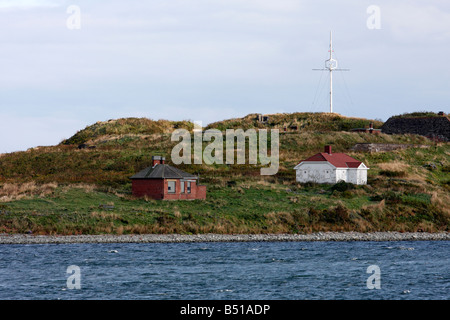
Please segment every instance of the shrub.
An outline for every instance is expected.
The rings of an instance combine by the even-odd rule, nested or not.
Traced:
[[[339,224],[350,220],[350,214],[347,208],[340,204],[336,207],[331,209],[324,209],[321,215],[321,220],[328,223]]]
[[[374,201],[378,202],[383,200],[384,199],[383,196],[382,196],[378,194],[371,196],[369,198],[370,201]]]
[[[381,170],[379,173],[382,175],[389,177],[404,177],[408,174],[404,171],[399,171],[385,170]]]
[[[354,185],[350,183],[344,182],[346,181],[339,181],[338,183],[334,184],[331,188],[332,191],[336,191],[343,192],[354,189]]]
[[[402,198],[401,194],[399,194],[393,191],[388,191],[384,193],[383,192],[382,198],[386,200],[385,201],[392,204],[395,203],[400,203],[402,202]]]

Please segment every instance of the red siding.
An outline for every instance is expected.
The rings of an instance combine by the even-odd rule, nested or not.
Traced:
[[[133,195],[139,197],[148,196],[154,199],[163,199],[164,191],[164,179],[134,179],[132,182],[132,191]]]
[[[206,186],[199,185],[194,181],[191,182],[191,191],[189,194],[187,191],[187,182],[185,182],[185,192],[181,194],[181,181],[178,179],[132,179],[132,191],[133,195],[139,197],[148,196],[154,199],[175,200],[181,200],[206,199]],[[176,181],[176,193],[168,193],[168,181]]]
[[[206,186],[202,185],[198,185],[197,188],[197,199],[205,200],[206,198]]]

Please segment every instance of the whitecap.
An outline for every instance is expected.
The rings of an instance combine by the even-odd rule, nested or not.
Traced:
[[[411,292],[410,290],[405,290],[401,293],[403,294],[407,294]]]

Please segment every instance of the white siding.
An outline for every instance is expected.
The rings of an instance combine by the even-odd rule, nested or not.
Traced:
[[[347,169],[339,168],[338,168],[336,170],[336,180],[335,182],[343,181],[347,182]]]
[[[296,181],[303,183],[307,182],[326,183],[336,183],[336,174],[333,166],[326,162],[312,162],[310,163],[304,163],[296,167]]]
[[[367,169],[359,169],[357,172],[357,184],[359,185],[363,185],[367,184]]]
[[[368,168],[362,163],[359,168],[336,168],[328,162],[318,161],[316,162],[310,161],[301,163],[294,168],[296,171],[296,181],[302,183],[310,182],[323,183],[329,183],[333,184],[342,181],[360,185],[363,184],[367,184],[367,172]]]
[[[359,169],[353,168],[349,168],[347,171],[347,181],[345,182],[354,183],[352,184],[357,184],[357,170]]]

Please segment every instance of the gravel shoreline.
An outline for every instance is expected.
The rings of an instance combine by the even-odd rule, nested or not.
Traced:
[[[385,232],[360,233],[356,232],[319,232],[310,234],[233,234],[229,235],[217,234],[204,234],[192,235],[170,234],[165,235],[159,234],[127,235],[85,235],[63,236],[55,236],[20,234],[0,234],[0,244],[52,244],[75,243],[180,243],[203,242],[266,242],[289,241],[435,241],[450,240],[450,233],[446,232],[442,233],[433,233],[417,232],[413,233]]]

